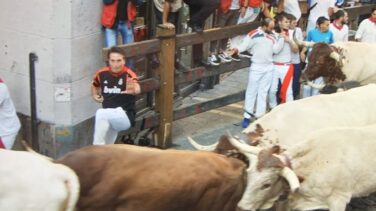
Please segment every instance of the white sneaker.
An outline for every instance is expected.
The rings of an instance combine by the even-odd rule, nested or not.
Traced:
[[[239,57],[244,58],[251,58],[252,56],[252,54],[251,54],[247,51],[239,53],[238,52]]]
[[[232,60],[232,58],[228,56],[228,55],[224,53],[220,53],[218,56],[221,60],[221,62],[228,63],[226,62],[231,62]]]
[[[218,57],[216,56],[218,55],[212,54],[213,55],[209,56],[208,60],[210,64],[214,66],[218,66],[220,63],[220,61]]]

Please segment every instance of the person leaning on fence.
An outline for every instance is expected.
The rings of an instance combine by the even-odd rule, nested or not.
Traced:
[[[189,7],[189,12],[190,16],[188,24],[192,29],[193,32],[197,32],[199,33],[203,32],[204,24],[205,26],[205,21],[215,10],[218,6],[220,0],[184,0],[184,4],[185,2]]]
[[[245,128],[255,119],[264,115],[266,111],[266,100],[269,88],[270,88],[273,72],[273,53],[278,52],[275,46],[283,44],[284,40],[280,39],[278,43],[272,33],[274,26],[274,20],[270,18],[266,18],[261,21],[261,25],[259,28],[249,32],[240,45],[235,47],[232,51],[233,54],[244,51],[249,51],[253,55],[251,58],[251,65],[249,69],[249,74],[248,83],[245,96],[244,114],[244,118],[242,122],[242,127]],[[257,104],[255,109],[256,99],[257,97]]]
[[[374,7],[371,12],[372,12],[370,17],[362,21],[359,26],[355,36],[356,41],[365,42],[375,43],[376,41],[376,7]]]
[[[156,22],[157,24],[161,24],[165,27],[169,29],[172,29],[177,27],[178,26],[179,12],[182,6],[182,0],[153,0],[154,5],[155,9]]]
[[[97,71],[92,82],[92,94],[93,98],[96,102],[101,103],[103,108],[97,110],[95,117],[94,145],[113,144],[116,140],[119,131],[126,130],[133,126],[135,122],[136,109],[135,105],[136,99],[136,95],[140,93],[140,86],[137,80],[137,75],[130,69],[124,66],[125,64],[125,53],[120,47],[112,47],[108,53],[108,58],[109,66],[103,68]]]
[[[239,16],[241,17],[245,15],[245,12],[248,4],[248,0],[246,0],[243,2],[240,0],[221,0],[220,5],[218,9],[218,15],[217,15],[215,27],[219,27],[221,28],[227,26],[235,25],[237,23]],[[221,63],[231,62],[232,60],[236,61],[240,61],[240,58],[236,55],[230,56],[226,54],[228,39],[225,39],[212,41],[210,47],[211,54],[209,58],[210,65],[217,66]]]
[[[13,103],[7,86],[1,78],[0,79],[0,148],[7,149],[12,149],[13,144],[14,144],[16,137],[21,126],[20,122],[16,113],[16,110]]]
[[[333,38],[334,42],[347,42],[348,40],[349,33],[349,29],[347,25],[346,25],[348,21],[348,16],[347,12],[341,9],[340,9],[334,13],[333,16],[334,20],[333,21],[330,25],[329,28],[333,33]]]

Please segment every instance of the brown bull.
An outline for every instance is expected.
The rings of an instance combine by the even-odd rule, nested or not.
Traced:
[[[74,170],[80,178],[81,190],[77,208],[82,211],[109,211],[113,210],[150,211],[228,211],[234,211],[246,185],[245,164],[241,161],[218,154],[207,152],[168,150],[163,150],[124,145],[107,145],[103,146],[89,146],[70,153],[57,161],[68,166]]]

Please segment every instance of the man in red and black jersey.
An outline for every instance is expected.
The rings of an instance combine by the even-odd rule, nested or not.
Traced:
[[[125,66],[125,53],[120,47],[112,47],[108,53],[108,58],[109,66],[101,69],[96,72],[92,84],[92,94],[95,101],[102,104],[103,108],[97,110],[95,118],[94,145],[113,144],[116,140],[119,131],[128,129],[134,125],[136,111],[135,104],[136,99],[135,95],[140,93],[140,87],[137,81],[137,75],[130,69]]]

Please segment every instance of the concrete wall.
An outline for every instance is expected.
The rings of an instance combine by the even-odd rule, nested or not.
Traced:
[[[29,52],[35,52],[39,58],[36,65],[37,113],[39,120],[51,125],[52,134],[56,134],[54,130],[65,127],[70,128],[91,118],[94,114],[96,109],[100,106],[92,101],[90,93],[90,82],[95,71],[103,65],[101,58],[101,50],[103,46],[103,36],[100,23],[101,1],[75,0],[15,0],[11,1],[0,1],[0,75],[10,87],[11,95],[19,113],[30,116],[29,80],[29,65],[28,56]]]

